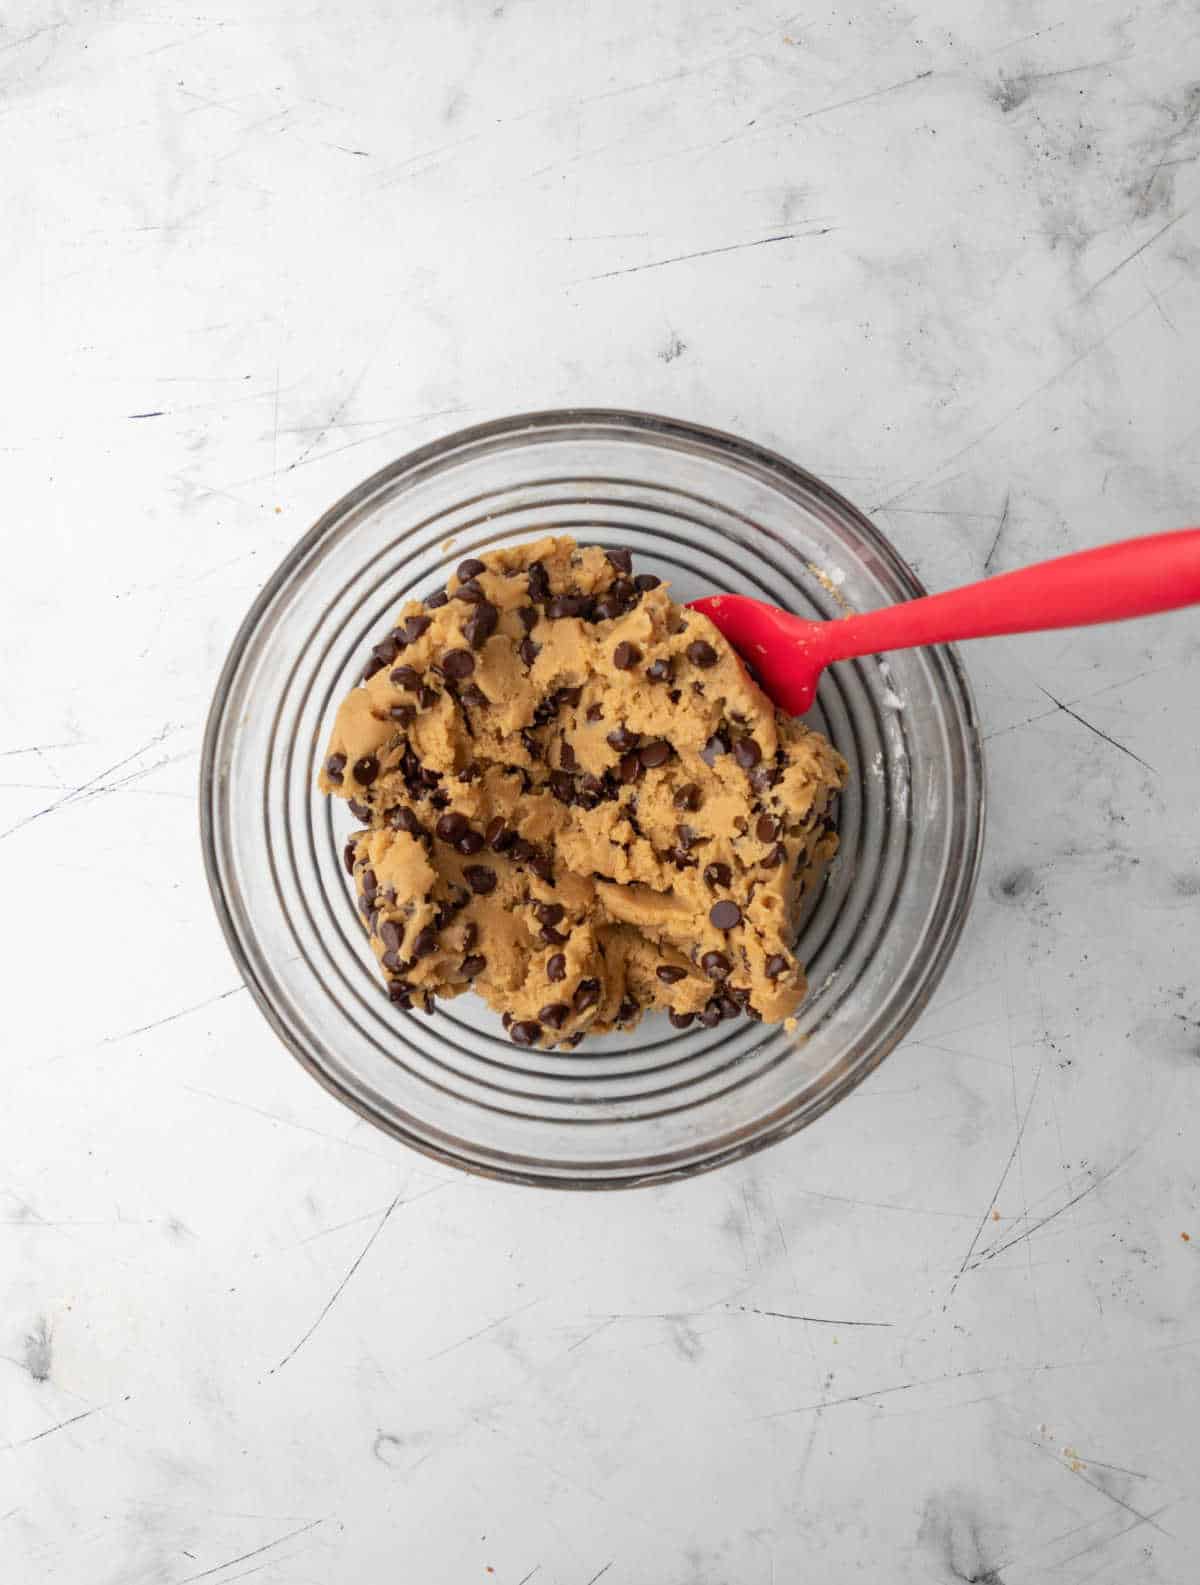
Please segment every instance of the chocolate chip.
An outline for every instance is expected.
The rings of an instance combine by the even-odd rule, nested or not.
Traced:
[[[657,682],[669,682],[673,675],[673,660],[669,657],[660,657],[647,668],[646,675],[649,680]]]
[[[701,807],[702,797],[700,788],[695,784],[684,784],[676,790],[673,800],[675,808],[683,811],[694,812]]]
[[[676,1029],[687,1029],[694,1022],[695,1014],[688,1012],[680,1013],[670,1009],[668,1016],[670,1022]]]
[[[637,753],[641,764],[646,768],[656,768],[666,763],[673,752],[670,744],[663,739],[655,739],[641,746]]]
[[[516,614],[526,633],[531,633],[539,618],[539,614],[533,606],[523,606],[516,609]]]
[[[419,673],[413,668],[409,666],[401,666],[392,670],[389,676],[389,681],[394,685],[412,692],[417,692],[421,685],[421,678]]]
[[[542,647],[530,638],[526,636],[518,646],[519,657],[526,667],[532,667]]]
[[[490,706],[491,701],[476,684],[470,683],[462,690],[461,701],[465,704],[469,704],[477,708],[486,708]]]
[[[731,997],[727,995],[718,1000],[722,1020],[727,1020],[739,1017],[742,1010],[738,1002]]]
[[[528,862],[538,855],[536,846],[523,838],[515,837],[511,845],[513,857],[519,862]]]
[[[606,558],[612,567],[619,572],[628,575],[632,570],[632,552],[626,548],[605,551]]]
[[[713,646],[704,640],[696,640],[687,646],[686,654],[689,661],[700,668],[708,669],[716,665],[718,658],[717,652]]]
[[[564,705],[573,708],[579,705],[582,693],[582,686],[565,686],[558,689],[554,696],[556,703],[560,706]]]
[[[590,978],[581,980],[577,987],[572,1000],[575,1011],[579,1014],[599,1002],[601,994],[600,980]]]
[[[633,580],[636,589],[640,592],[647,592],[659,586],[662,580],[652,574],[639,574]]]
[[[565,1040],[560,1043],[574,1049],[580,1044],[584,1037],[584,1031],[577,1031],[564,1039]]]
[[[538,1015],[540,1021],[556,1030],[561,1029],[566,1021],[570,1014],[570,1009],[566,1003],[552,1003],[541,1009]]]
[[[427,609],[431,610],[443,607],[448,603],[449,597],[446,589],[442,588],[425,597],[424,603]]]
[[[342,785],[346,763],[346,756],[342,754],[334,754],[327,759],[325,767],[327,778],[336,785]]]
[[[486,600],[486,596],[482,588],[475,580],[471,579],[463,582],[456,588],[454,597],[468,604],[479,604]]]
[[[765,764],[759,764],[750,771],[749,778],[752,789],[757,793],[761,794],[779,781],[781,773],[777,769]]]
[[[411,987],[406,981],[398,980],[389,983],[385,990],[390,1001],[405,1010],[411,1010]]]
[[[729,746],[728,740],[719,732],[712,735],[707,741],[704,747],[700,752],[700,757],[708,766],[712,767],[717,757],[728,752]]]
[[[431,927],[427,926],[420,930],[411,944],[411,952],[414,959],[419,959],[429,955],[437,949],[437,932]]]
[[[565,915],[565,909],[563,905],[556,903],[545,903],[539,902],[534,905],[534,911],[541,924],[547,926],[557,926]]]
[[[728,931],[733,929],[741,923],[742,919],[741,911],[737,904],[729,900],[723,900],[713,905],[710,910],[709,919],[714,928],[723,931]]]
[[[591,615],[593,621],[611,621],[619,619],[625,612],[625,604],[614,589],[603,593],[594,603]]]
[[[555,770],[550,773],[549,781],[551,790],[554,797],[563,804],[569,805],[573,802],[575,788],[573,778],[564,770]]]
[[[403,928],[396,920],[388,919],[380,925],[378,934],[380,939],[387,948],[394,950],[399,947],[403,938]]]
[[[418,698],[418,702],[421,709],[426,710],[432,708],[437,701],[439,696],[435,690],[428,686],[422,686],[419,692]]]
[[[702,955],[700,966],[708,978],[715,980],[720,980],[728,977],[731,970],[731,962],[723,952],[713,950]]]
[[[343,859],[344,865],[348,873],[352,875],[355,863],[356,842],[352,839],[345,844],[343,852]]]
[[[639,1004],[631,998],[626,997],[622,999],[616,1014],[615,1021],[618,1025],[625,1025],[631,1022],[639,1011]]]
[[[779,866],[784,860],[786,856],[786,851],[783,843],[779,843],[758,861],[763,867],[772,868]]]
[[[639,735],[622,725],[606,735],[606,742],[621,755],[635,748],[639,740]]]
[[[496,630],[498,622],[498,612],[495,606],[485,601],[475,606],[462,627],[463,634],[473,649],[479,650]]]
[[[546,604],[546,615],[552,619],[577,618],[587,615],[590,603],[586,596],[574,594],[561,594],[555,596]]]
[[[469,829],[469,822],[466,816],[459,812],[455,811],[442,814],[435,825],[435,834],[443,841],[452,845]]]
[[[637,646],[627,641],[623,641],[615,647],[612,657],[614,667],[619,670],[630,670],[641,658],[641,652]]]
[[[767,813],[759,816],[756,826],[756,835],[760,841],[766,844],[771,844],[777,841],[781,831],[781,821]]]
[[[393,829],[415,835],[419,834],[422,828],[413,811],[406,806],[400,805],[388,811],[387,819],[389,824]]]
[[[469,558],[460,563],[456,570],[458,579],[463,582],[473,579],[479,574],[487,570],[484,562],[474,558]]]
[[[603,711],[602,706],[598,703],[591,703],[588,708],[586,714],[586,720],[593,723],[603,719]]]
[[[632,752],[623,756],[619,762],[618,773],[621,783],[628,785],[638,780],[644,773],[644,768],[637,753]]]
[[[707,1028],[714,1028],[721,1020],[722,1016],[719,1001],[713,1000],[708,1003],[699,1015],[699,1019],[702,1025]]]
[[[380,663],[380,667],[391,664],[405,643],[399,632],[394,632],[372,647],[372,656]]]
[[[655,972],[658,979],[665,984],[673,984],[686,977],[686,969],[666,963],[657,965]]]
[[[363,682],[368,681],[382,669],[385,663],[377,656],[373,655],[363,668],[361,675]]]
[[[378,881],[373,869],[368,867],[363,870],[360,880],[363,893],[369,899],[374,898],[378,890]]]
[[[473,954],[464,958],[461,967],[461,972],[468,978],[473,978],[483,971],[487,963],[486,957],[480,954]]]
[[[766,977],[771,980],[775,980],[785,973],[789,967],[788,959],[779,953],[770,957],[767,961],[765,968]]]
[[[564,740],[560,746],[560,761],[562,768],[569,771],[574,769],[576,765],[576,756],[570,744]]]
[[[464,952],[470,953],[478,938],[478,925],[473,921],[469,921],[465,927],[462,946]],[[460,907],[464,906],[469,899],[469,894],[464,893]]]
[[[494,852],[502,852],[511,847],[517,839],[515,833],[505,825],[502,817],[496,816],[489,823],[486,829],[485,836],[488,845]]]
[[[348,808],[353,815],[364,824],[368,823],[372,814],[369,807],[357,799],[349,799]]]
[[[733,751],[735,759],[741,768],[749,770],[758,764],[761,758],[761,750],[756,740],[749,737],[745,737],[738,740],[734,745]]]
[[[455,842],[456,851],[465,856],[471,856],[481,851],[484,846],[484,836],[474,829],[467,829]]]
[[[721,862],[715,862],[706,866],[703,875],[705,882],[711,889],[722,888],[728,888],[731,883],[732,875],[730,866]]]
[[[410,644],[415,642],[427,631],[431,624],[431,618],[424,615],[413,615],[406,620],[403,626],[403,631],[406,642]]]
[[[541,1027],[537,1022],[530,1020],[523,1020],[512,1023],[509,1029],[509,1036],[514,1043],[524,1046],[531,1046],[541,1037],[542,1031]]]
[[[462,681],[472,675],[475,669],[475,658],[469,650],[459,648],[449,651],[442,658],[442,669],[445,676],[456,681]]]
[[[551,860],[548,855],[540,852],[535,852],[529,861],[530,868],[537,877],[548,884],[553,884],[553,872]]]
[[[552,955],[548,958],[546,965],[546,972],[548,980],[552,982],[560,982],[566,977],[567,969],[565,954],[560,952]]]
[[[692,848],[706,843],[712,839],[705,836],[701,832],[687,824],[679,824],[676,829],[678,844],[686,853]]]
[[[463,877],[476,895],[485,895],[490,893],[496,888],[497,880],[495,871],[488,866],[475,865],[464,868]]]
[[[368,754],[359,759],[352,768],[352,773],[356,781],[365,786],[374,782],[379,772],[379,766],[378,759],[373,755]]]

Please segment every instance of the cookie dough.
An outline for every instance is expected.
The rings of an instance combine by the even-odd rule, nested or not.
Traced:
[[[319,777],[321,791],[346,798],[361,825],[343,854],[392,1002],[432,1012],[434,998],[476,991],[500,1014],[518,1045],[576,1045],[585,1034],[631,1027],[650,1008],[665,1009],[678,1029],[743,1016],[775,1023],[793,1015],[806,990],[804,971],[792,952],[802,895],[837,847],[829,807],[846,776],[846,764],[821,735],[778,713],[708,618],[674,604],[658,577],[633,571],[631,554],[556,538],[502,549],[462,563],[444,590],[402,608],[395,627],[373,650],[362,680],[340,704]]]

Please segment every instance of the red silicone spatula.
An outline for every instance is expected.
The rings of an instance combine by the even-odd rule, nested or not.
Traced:
[[[841,619],[817,622],[804,620],[752,598],[719,594],[690,602],[693,608],[707,615],[757,673],[767,694],[788,714],[800,714],[811,707],[822,670],[832,662],[887,651],[989,636],[1088,625],[1144,616],[1200,602],[1200,527],[1128,540],[1040,563],[957,589]]]

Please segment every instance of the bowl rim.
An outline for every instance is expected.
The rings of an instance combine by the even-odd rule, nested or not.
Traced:
[[[413,449],[381,467],[340,496],[293,545],[258,592],[234,634],[214,687],[202,737],[198,784],[200,840],[208,889],[227,945],[243,981],[269,1025],[298,1062],[330,1094],[364,1120],[430,1159],[486,1179],[537,1188],[594,1191],[652,1186],[695,1177],[751,1155],[799,1132],[844,1098],[902,1042],[932,998],[957,947],[971,909],[980,872],[988,812],[986,768],[978,710],[967,670],[956,645],[938,646],[958,691],[967,730],[964,744],[977,790],[976,817],[968,831],[969,851],[955,911],[947,920],[922,982],[875,1051],[837,1079],[809,1108],[780,1117],[765,1129],[698,1160],[622,1176],[550,1176],[471,1159],[413,1133],[363,1103],[303,1048],[279,1015],[244,947],[221,876],[217,850],[216,752],[225,724],[232,684],[264,616],[295,572],[330,532],[378,492],[404,478],[447,468],[459,453],[504,439],[569,437],[578,431],[607,430],[611,439],[657,439],[703,445],[706,451],[806,492],[850,520],[891,571],[920,597],[928,593],[922,581],[860,508],[815,475],[775,450],[717,428],[632,409],[570,406],[519,413],[458,429]]]

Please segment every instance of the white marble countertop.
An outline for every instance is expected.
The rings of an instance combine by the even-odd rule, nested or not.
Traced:
[[[5,1100],[0,1120],[0,1571],[7,1585],[342,1585],[714,1585],[1184,1582],[1200,1578],[1200,751],[1197,617],[971,647],[967,654],[989,740],[991,819],[979,896],[955,963],[913,1036],[847,1101],[806,1132],[744,1164],[665,1190],[581,1198],[484,1184],[410,1154],[338,1107],[285,1053],[240,985],[212,915],[197,846],[198,737],[218,666],[253,593],[316,514],[370,470],[446,430],[511,411],[570,404],[634,406],[725,427],[786,452],[851,495],[935,587],[1078,546],[1195,521],[1200,510],[1200,96],[1196,5],[1035,0],[876,6],[494,3],[15,3],[0,17],[2,464],[6,569],[0,596],[0,842]]]

